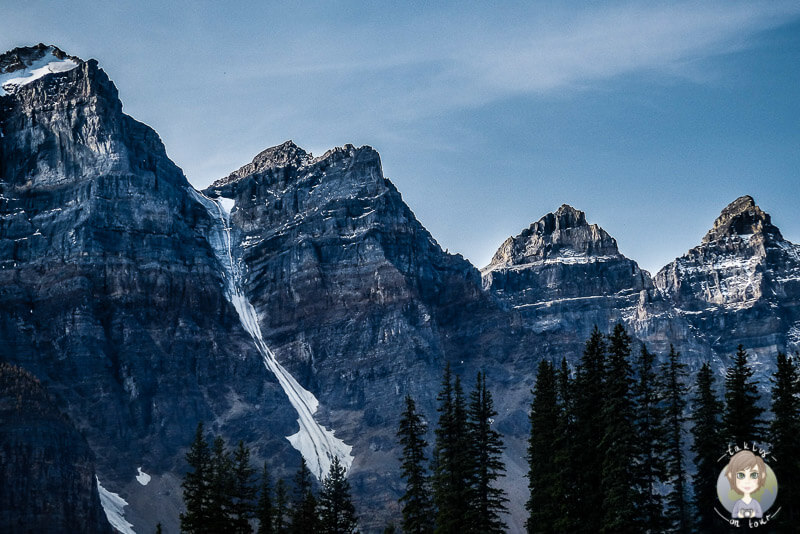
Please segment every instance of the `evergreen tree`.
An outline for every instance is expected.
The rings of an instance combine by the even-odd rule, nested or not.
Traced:
[[[427,443],[424,438],[426,427],[422,418],[416,411],[416,404],[408,394],[405,399],[406,408],[401,417],[397,435],[403,448],[403,454],[401,459],[401,476],[406,482],[406,491],[400,500],[403,516],[402,527],[405,534],[431,534],[433,530],[433,507],[428,477],[425,466],[426,461],[425,450]]]
[[[699,532],[710,533],[719,530],[715,509],[718,503],[716,488],[717,479],[722,468],[718,460],[725,445],[721,430],[721,416],[723,407],[714,390],[714,377],[709,362],[704,362],[698,373],[696,381],[696,392],[693,398],[692,423],[693,443],[691,449],[695,456],[696,473],[693,477],[693,483],[696,524]]]
[[[664,421],[665,413],[661,389],[655,365],[655,356],[643,345],[636,363],[635,372],[637,379],[633,391],[634,407],[635,411],[634,430],[636,437],[637,461],[633,469],[634,479],[641,500],[637,504],[642,524],[652,532],[662,532],[666,525],[663,498],[660,491],[660,485],[666,474],[665,463],[665,426]]]
[[[553,364],[544,359],[539,362],[530,415],[531,430],[528,445],[528,457],[529,467],[528,476],[530,496],[526,504],[528,515],[526,529],[529,534],[538,533],[557,533],[562,531],[553,523],[557,516],[553,511],[559,509],[563,496],[558,494],[553,485],[553,467],[557,462],[553,445],[558,439],[557,433],[560,427],[556,375]]]
[[[574,386],[566,359],[562,357],[560,369],[556,373],[556,381],[558,386],[557,405],[558,415],[555,440],[553,444],[554,454],[553,478],[551,482],[553,495],[559,496],[554,509],[552,520],[557,532],[578,532],[581,519],[571,505],[575,502],[576,496],[574,484],[580,478],[574,468],[572,455],[579,444],[574,441]]]
[[[272,506],[270,480],[266,461],[263,466],[260,486],[258,494],[258,500],[255,512],[255,516],[259,523],[258,534],[273,534],[273,515],[274,511]]]
[[[492,423],[497,414],[494,409],[492,396],[486,385],[486,374],[478,372],[475,388],[471,393],[467,419],[470,456],[473,462],[471,482],[472,489],[471,493],[472,501],[470,508],[472,513],[470,528],[473,532],[488,534],[503,533],[506,525],[500,515],[507,513],[507,498],[504,491],[496,486],[496,481],[505,474],[505,467],[501,459],[504,448],[500,434],[492,428]]]
[[[211,461],[208,512],[209,510],[208,528],[210,532],[229,532],[233,530],[234,524],[232,515],[233,501],[233,494],[235,483],[233,475],[233,462],[230,453],[226,450],[224,441],[222,437],[218,436],[213,441]]]
[[[278,479],[275,490],[275,502],[273,510],[273,530],[275,534],[285,534],[289,532],[289,501],[286,485],[283,479]]]
[[[743,443],[762,442],[764,436],[762,435],[763,425],[760,418],[764,411],[758,406],[759,394],[756,381],[752,380],[753,372],[747,362],[747,354],[742,345],[739,345],[733,365],[726,371],[725,388],[725,408],[722,424],[724,433],[723,437],[730,443],[742,446]]]
[[[632,430],[633,414],[633,405],[631,392],[632,372],[629,361],[631,340],[621,324],[617,324],[608,340],[608,358],[605,374],[605,398],[602,410],[602,420],[604,427],[601,442],[602,449],[606,453],[602,456],[601,485],[593,489],[602,493],[603,514],[601,524],[601,532],[612,533],[640,532],[635,505],[638,499],[631,480],[631,468],[635,463],[636,443]]]
[[[317,502],[313,492],[311,477],[310,472],[304,459],[301,459],[301,465],[295,476],[295,496],[291,512],[291,525],[290,532],[293,534],[314,534],[318,532],[317,517]]]
[[[437,510],[435,533],[440,534],[464,534],[470,531],[468,521],[471,487],[470,461],[466,431],[466,412],[459,376],[453,382],[449,362],[445,368],[442,384],[442,389],[437,397],[440,416],[435,432],[436,438],[434,450],[433,471],[433,498]]]
[[[240,440],[232,458],[232,473],[231,512],[233,528],[232,532],[236,534],[250,534],[252,530],[249,520],[255,517],[255,501],[258,491],[255,481],[256,471],[250,464],[250,449],[245,447],[243,441]]]
[[[204,435],[204,427],[202,422],[199,422],[196,431],[195,438],[186,454],[186,460],[190,470],[186,474],[182,484],[184,501],[186,508],[186,512],[180,514],[181,533],[195,534],[208,532],[209,512],[209,498],[211,474],[211,454],[209,446]]]
[[[156,533],[154,534],[162,534],[162,526],[160,522],[156,524]]]
[[[775,529],[780,532],[796,532],[800,521],[800,450],[800,376],[797,367],[791,358],[782,353],[777,354],[777,368],[772,378],[772,406],[773,418],[770,425],[771,454],[779,464],[779,499],[784,505],[776,518]]]
[[[663,379],[666,423],[665,429],[666,445],[666,475],[665,479],[671,486],[666,498],[667,507],[666,514],[671,520],[672,524],[670,530],[682,533],[689,532],[690,526],[690,518],[686,495],[685,479],[686,475],[685,463],[682,446],[683,442],[683,425],[685,421],[684,411],[686,407],[686,398],[688,391],[686,384],[686,366],[680,362],[680,356],[671,345],[667,361],[662,366],[661,375]]]
[[[353,534],[357,526],[357,519],[350,493],[350,484],[346,477],[346,470],[340,463],[338,457],[334,457],[328,474],[323,481],[319,502],[319,531],[323,534]]]
[[[601,445],[601,438],[605,430],[603,420],[602,408],[605,401],[605,370],[607,355],[606,342],[596,325],[585,347],[576,374],[573,401],[573,447],[571,455],[571,463],[574,474],[574,492],[571,499],[564,501],[566,511],[563,515],[570,524],[564,531],[595,534],[602,520],[603,508],[602,475],[601,464],[606,452]]]

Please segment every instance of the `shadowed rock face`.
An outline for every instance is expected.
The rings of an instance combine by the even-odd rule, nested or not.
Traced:
[[[655,279],[656,284],[701,337],[719,354],[732,355],[739,343],[758,356],[757,367],[763,367],[761,375],[771,368],[776,351],[793,351],[800,347],[800,247],[784,240],[778,228],[771,224],[770,216],[759,208],[750,196],[742,196],[725,208],[699,246],[694,248],[659,271]]]
[[[38,380],[26,371],[6,363],[0,363],[0,482],[0,532],[34,532],[46,534],[56,534],[65,532],[108,533],[112,531],[101,506],[95,477],[94,456],[84,438],[51,400]]]
[[[495,384],[517,382],[513,387],[526,387],[511,373],[510,363],[524,352],[524,341],[530,337],[482,290],[479,272],[463,258],[445,253],[409,210],[392,183],[383,177],[379,155],[371,148],[346,145],[314,158],[289,142],[262,152],[253,162],[205,190],[204,194],[236,199],[230,216],[240,247],[238,253],[246,270],[246,290],[260,317],[262,331],[280,360],[321,402],[320,418],[353,448],[355,459],[350,477],[362,515],[362,528],[381,530],[402,491],[397,472],[396,424],[405,394],[412,394],[433,419],[443,362],[450,360],[463,375],[468,389],[477,369],[486,364]]]
[[[154,476],[177,469],[199,419],[230,439],[244,439],[255,446],[258,456],[269,457],[287,452],[286,436],[296,431],[290,408],[274,378],[267,373],[237,315],[223,295],[222,271],[205,237],[214,220],[193,198],[184,175],[168,158],[156,132],[123,114],[115,86],[92,59],[66,72],[51,74],[18,88],[0,101],[0,360],[20,363],[39,377],[86,436],[96,455],[101,484],[133,503],[146,488],[133,482],[139,465]],[[158,520],[176,528],[177,513],[173,518],[145,518],[134,526],[151,531]],[[164,499],[180,503],[180,489]]]

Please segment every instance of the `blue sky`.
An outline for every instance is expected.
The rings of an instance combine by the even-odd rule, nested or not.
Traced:
[[[481,268],[503,240],[565,202],[580,209],[617,239],[622,252],[653,272],[698,243],[724,205],[743,194],[751,194],[790,240],[800,243],[800,186],[800,4],[794,1],[644,2],[436,2],[308,2],[300,3],[248,2],[3,2],[0,11],[0,49],[45,41],[85,59],[96,57],[118,86],[125,111],[159,131],[170,155],[198,188],[248,162],[260,150],[290,139],[316,154],[346,143],[371,145],[381,153],[385,175],[395,183],[412,209],[443,247],[466,256]]]

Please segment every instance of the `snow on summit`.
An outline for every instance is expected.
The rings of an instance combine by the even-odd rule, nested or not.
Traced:
[[[36,47],[17,49],[3,55],[0,61],[0,96],[15,93],[18,88],[51,74],[66,72],[75,68],[80,64],[74,58],[68,57],[60,50],[53,46],[40,45]]]

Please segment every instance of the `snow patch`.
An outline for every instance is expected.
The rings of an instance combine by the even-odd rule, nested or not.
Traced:
[[[325,428],[313,418],[320,404],[313,394],[303,388],[285,368],[279,364],[274,354],[264,341],[255,310],[241,288],[241,276],[238,264],[233,257],[229,214],[224,210],[219,201],[213,200],[190,188],[193,195],[219,223],[209,236],[210,243],[217,257],[225,270],[226,285],[225,290],[226,296],[238,313],[242,326],[250,335],[263,360],[265,367],[275,375],[293,407],[297,410],[299,431],[295,434],[286,437],[295,449],[299,451],[308,465],[309,470],[321,481],[327,474],[334,457],[338,458],[343,467],[349,472],[354,458],[351,453],[352,447],[334,436],[335,432]]]
[[[136,476],[136,480],[143,486],[146,486],[150,481],[151,480],[151,476],[147,473],[143,472],[141,467],[137,467],[138,475]]]
[[[23,69],[7,73],[0,73],[0,96],[4,96],[8,93],[14,93],[20,87],[28,84],[50,74],[66,72],[78,67],[78,63],[71,59],[67,59],[61,60],[52,55],[53,49],[51,46],[43,57],[35,61],[29,66]]]
[[[112,527],[123,534],[136,534],[132,527],[134,526],[124,519],[124,507],[128,505],[127,501],[115,493],[109,491],[104,488],[97,477],[96,477],[101,504],[105,512],[107,518]]]
[[[236,200],[222,197],[219,197],[217,200],[219,204],[224,209],[226,213],[231,213],[232,210],[235,204],[235,201]]]

